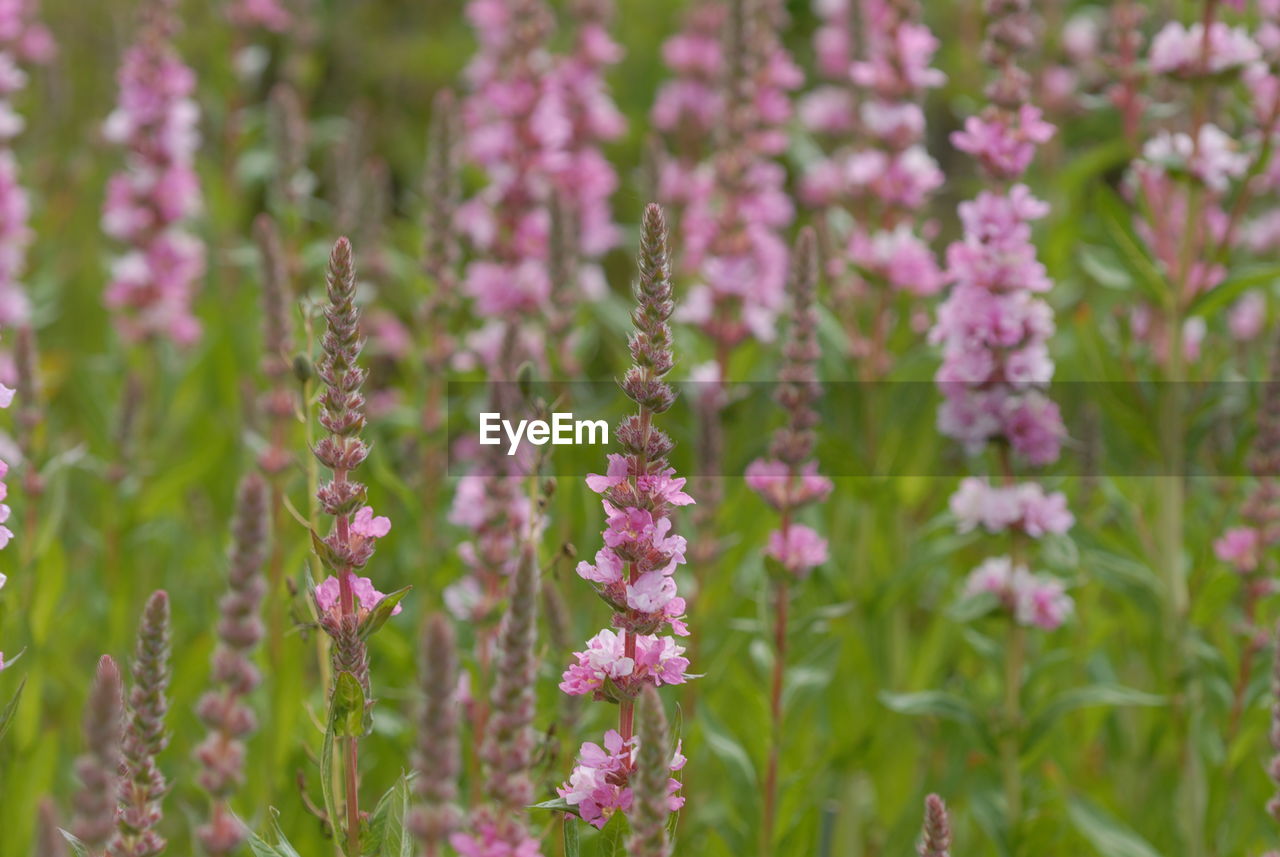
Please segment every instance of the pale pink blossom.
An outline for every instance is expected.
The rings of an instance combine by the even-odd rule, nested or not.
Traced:
[[[1218,559],[1231,565],[1240,573],[1254,572],[1258,566],[1262,544],[1261,533],[1254,527],[1236,527],[1228,530],[1214,542],[1214,551]]]

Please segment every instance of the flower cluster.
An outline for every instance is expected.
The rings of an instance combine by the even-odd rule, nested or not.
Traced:
[[[541,355],[541,334],[522,323],[531,311],[545,311],[558,284],[551,280],[552,206],[559,201],[570,210],[572,255],[586,265],[575,272],[581,290],[587,294],[603,292],[603,276],[593,261],[614,245],[619,237],[607,202],[618,183],[614,170],[599,151],[599,143],[619,137],[626,123],[607,93],[602,73],[620,58],[620,49],[607,34],[610,0],[580,0],[575,8],[580,26],[574,52],[564,59],[553,56],[546,45],[555,21],[544,0],[470,0],[466,13],[477,35],[479,50],[465,72],[471,90],[463,106],[466,157],[486,172],[488,184],[457,210],[458,226],[480,255],[467,266],[462,285],[477,314],[489,321],[468,345],[490,366],[501,363],[509,374],[522,359]],[[511,342],[521,343],[529,353],[512,353]],[[522,336],[512,337],[513,328],[524,328]],[[499,340],[509,347],[492,348]]]
[[[780,232],[794,219],[794,207],[785,189],[786,171],[776,159],[787,146],[786,126],[792,113],[789,93],[800,86],[804,76],[780,42],[784,13],[779,3],[728,3],[726,53],[720,65],[723,106],[719,122],[723,143],[708,160],[691,166],[675,158],[663,165],[658,196],[682,208],[683,266],[697,279],[681,309],[681,319],[699,326],[723,353],[751,337],[766,342],[774,339],[776,319],[784,307],[788,249]]]
[[[1046,534],[1065,534],[1074,523],[1074,517],[1067,507],[1066,496],[1060,492],[1046,492],[1042,486],[1033,482],[1021,483],[1005,486],[993,486],[984,478],[970,477],[963,480],[960,486],[950,499],[950,508],[957,521],[960,532],[969,532],[980,526],[990,533],[1018,530],[1035,539]]]
[[[1012,478],[1009,450],[1034,467],[1050,464],[1058,459],[1065,432],[1059,408],[1045,393],[1055,371],[1047,343],[1054,330],[1052,310],[1041,296],[1053,286],[1032,242],[1031,222],[1046,216],[1049,207],[1017,180],[1030,164],[1037,146],[1049,140],[1055,130],[1030,103],[1030,77],[1016,61],[1034,43],[1030,0],[991,0],[983,56],[996,72],[985,90],[991,104],[952,135],[952,144],[974,157],[993,186],[958,207],[964,236],[947,247],[947,277],[954,285],[939,309],[929,338],[943,349],[943,361],[934,378],[944,397],[938,416],[939,430],[976,455],[990,442],[999,445],[1006,469],[1006,484],[996,487],[981,479],[964,479],[950,503],[961,532],[981,526],[990,533],[1010,532],[1015,556],[989,559],[970,574],[965,594],[992,593],[1019,624],[1054,629],[1071,614],[1072,602],[1060,580],[1030,573],[1021,561],[1020,540],[1065,533],[1075,522],[1061,493],[1048,493],[1036,483],[1018,483]]]
[[[925,115],[921,105],[925,92],[944,83],[945,75],[930,66],[939,42],[920,19],[919,5],[912,0],[831,0],[814,5],[822,20],[813,41],[824,82],[802,98],[798,111],[802,124],[828,147],[826,154],[808,167],[798,191],[805,204],[827,211],[823,226],[831,233],[834,252],[827,254],[826,269],[840,313],[849,327],[850,347],[877,374],[888,366],[882,343],[887,314],[879,310],[870,318],[858,319],[858,309],[875,288],[921,296],[936,294],[946,283],[927,239],[935,227],[919,218],[932,193],[943,183],[943,173],[924,147]],[[865,32],[854,38],[855,17]]]
[[[461,622],[478,622],[493,616],[505,594],[505,582],[516,568],[519,540],[534,521],[533,506],[528,496],[520,491],[518,481],[499,472],[491,474],[470,474],[458,480],[448,522],[471,531],[472,538],[459,544],[458,552],[470,573],[444,590],[444,601],[451,614]],[[497,467],[504,465],[495,454],[488,461]]]
[[[994,557],[986,560],[968,575],[964,591],[966,598],[989,594],[996,596],[1003,607],[1011,612],[1015,620],[1021,625],[1038,627],[1045,630],[1055,630],[1069,618],[1073,610],[1073,600],[1067,595],[1062,581],[1046,574],[1032,574],[1024,565],[1015,565],[1009,557]]]
[[[1191,79],[1237,71],[1261,58],[1261,51],[1258,45],[1243,27],[1232,27],[1221,21],[1212,21],[1206,34],[1205,25],[1199,22],[1187,26],[1172,20],[1156,34],[1150,46],[1149,65],[1152,72],[1181,79]]]
[[[602,829],[616,811],[629,812],[632,807],[632,789],[629,781],[636,767],[639,745],[636,735],[625,741],[616,729],[605,732],[603,747],[593,742],[585,742],[580,749],[576,765],[568,781],[556,790],[569,806],[576,807],[582,820]],[[666,807],[670,813],[682,808],[685,799],[677,794],[682,785],[678,780],[669,777]],[[680,771],[686,761],[678,745],[669,765],[670,772]]]
[[[205,273],[204,245],[184,225],[201,207],[201,195],[193,160],[199,143],[199,110],[194,99],[195,76],[176,54],[171,41],[176,22],[169,4],[157,3],[149,6],[138,41],[126,52],[118,77],[120,92],[117,109],[107,118],[103,130],[106,139],[127,149],[127,167],[108,181],[101,226],[108,235],[124,243],[128,249],[114,261],[104,301],[116,314],[117,328],[129,342],[165,335],[178,344],[191,344],[201,332],[191,308],[196,282]]]
[[[978,451],[991,439],[1003,438],[1031,464],[1042,465],[1056,461],[1065,432],[1057,406],[1042,393],[1054,371],[1046,342],[1055,329],[1049,304],[1036,296],[1052,286],[1032,244],[1030,222],[1047,214],[1048,205],[1034,198],[1026,185],[1015,184],[1005,192],[985,191],[959,208],[965,236],[947,249],[948,273],[955,285],[940,307],[930,340],[943,346],[943,363],[935,377],[946,399],[939,414],[939,430],[963,443],[971,451]]]
[[[674,365],[669,321],[674,309],[664,218],[659,206],[651,205],[645,211],[635,295],[638,305],[631,315],[636,329],[629,342],[632,363],[620,386],[638,407],[638,414],[626,418],[615,433],[623,452],[610,456],[606,474],[588,476],[587,487],[601,495],[607,524],[595,563],[581,562],[578,571],[613,609],[615,630],[603,629],[592,638],[565,671],[560,686],[565,693],[620,703],[620,729],[606,738],[606,750],[592,743],[583,744],[578,766],[559,793],[586,820],[601,827],[611,811],[630,808],[629,779],[636,770],[638,739],[634,731],[635,702],[646,690],[687,681],[689,662],[674,637],[659,634],[666,625],[677,635],[689,634],[683,620],[685,601],[679,597],[672,573],[684,560],[686,540],[672,533],[671,511],[694,502],[666,460],[673,442],[651,422],[674,403],[675,393],[663,379]]]
[[[30,316],[30,301],[21,280],[25,266],[27,249],[32,237],[28,222],[30,205],[27,193],[20,182],[18,165],[12,147],[13,138],[23,130],[25,121],[15,110],[12,101],[26,86],[28,76],[22,68],[23,63],[45,63],[53,57],[54,45],[48,30],[35,19],[35,4],[30,0],[6,0],[0,7],[0,326],[8,327],[28,323]]]

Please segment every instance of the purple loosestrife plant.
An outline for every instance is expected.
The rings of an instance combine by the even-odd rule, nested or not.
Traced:
[[[495,853],[536,857],[540,850],[537,841],[529,833],[526,815],[534,793],[529,774],[533,762],[534,736],[532,728],[537,670],[536,641],[540,570],[532,543],[526,545],[511,583],[507,609],[498,633],[489,714],[479,751],[485,769],[484,792],[486,802],[472,811],[468,831],[455,833],[449,841],[462,857],[489,857]]]
[[[413,784],[418,800],[409,820],[410,829],[419,840],[426,857],[438,857],[443,854],[449,837],[459,826],[460,814],[457,804],[460,768],[458,679],[459,671],[455,636],[451,625],[445,615],[439,613],[430,615],[424,624],[419,651],[419,683],[424,699],[418,716],[418,737],[414,765],[418,775]]]
[[[113,857],[153,857],[164,851],[167,843],[156,829],[162,818],[162,801],[168,787],[156,758],[170,743],[164,724],[168,708],[167,692],[171,677],[169,636],[170,606],[167,592],[157,590],[147,601],[138,630],[136,650],[132,669],[133,683],[128,698],[128,718],[122,746],[124,763],[116,834],[108,850]]]
[[[939,42],[921,21],[918,4],[912,0],[841,0],[820,5],[822,23],[814,35],[814,47],[824,82],[803,98],[797,111],[804,126],[818,138],[835,142],[830,152],[807,169],[799,193],[803,202],[825,213],[820,222],[826,246],[826,269],[839,312],[848,332],[850,353],[859,359],[863,378],[881,378],[890,367],[889,348],[894,292],[923,297],[938,293],[947,282],[926,239],[937,227],[921,218],[933,192],[944,182],[942,172],[925,147],[925,116],[921,103],[928,90],[944,84],[946,76],[929,65]],[[856,59],[855,16],[863,24],[862,53]],[[917,307],[905,303],[915,329],[922,330]]]
[[[943,347],[943,362],[935,377],[944,397],[938,420],[940,430],[975,454],[994,443],[1004,476],[1000,486],[975,478],[963,480],[950,505],[962,532],[982,526],[990,534],[1008,533],[1009,554],[985,560],[967,579],[965,596],[990,598],[1008,616],[1003,713],[1006,731],[1000,747],[1007,829],[1016,851],[1023,814],[1021,702],[1027,626],[1053,631],[1067,620],[1073,605],[1060,580],[1028,571],[1027,540],[1068,531],[1074,520],[1061,494],[1048,494],[1034,482],[1019,483],[1014,476],[1014,459],[1039,467],[1057,460],[1065,432],[1058,408],[1045,392],[1055,369],[1046,344],[1053,330],[1052,310],[1041,296],[1052,285],[1032,243],[1031,222],[1044,216],[1049,208],[1018,180],[1033,159],[1037,146],[1050,138],[1055,130],[1029,102],[1030,79],[1016,63],[1035,40],[1030,0],[987,0],[987,30],[981,53],[994,72],[985,91],[990,104],[951,136],[953,144],[976,159],[991,187],[959,207],[963,236],[947,249],[947,278],[954,284],[939,310],[930,338]]]
[[[368,730],[372,701],[366,638],[401,609],[398,602],[407,589],[387,596],[375,589],[371,580],[357,575],[373,555],[376,540],[389,532],[391,522],[363,504],[366,487],[349,476],[367,458],[368,448],[359,435],[365,426],[364,401],[360,391],[366,372],[356,363],[364,342],[359,331],[360,312],[355,303],[356,277],[351,245],[346,238],[339,238],[331,252],[327,274],[326,331],[321,341],[323,354],[315,369],[323,387],[319,398],[320,422],[328,433],[313,447],[317,460],[331,471],[332,478],[318,489],[317,498],[324,512],[335,520],[328,536],[313,535],[314,546],[323,564],[333,573],[312,591],[321,629],[331,637],[334,684],[330,696],[330,726],[343,749],[345,824],[343,838],[347,857],[359,857],[361,830],[358,790],[358,741]],[[330,818],[337,832],[339,819]]]
[[[20,181],[18,164],[13,148],[14,138],[24,129],[25,119],[15,111],[12,101],[27,86],[27,74],[21,67],[25,64],[44,64],[53,58],[55,47],[50,33],[36,18],[36,4],[30,0],[5,0],[0,6],[0,329],[30,324],[31,305],[22,280],[26,263],[27,250],[33,236],[29,225],[30,203],[28,195]]]
[[[771,573],[774,619],[774,657],[770,702],[771,730],[763,789],[760,840],[761,855],[773,854],[780,747],[783,731],[782,705],[788,630],[788,616],[792,580],[802,579],[827,560],[827,542],[815,530],[794,520],[802,508],[825,499],[832,489],[831,481],[817,474],[816,462],[812,458],[818,416],[813,406],[820,392],[816,367],[821,355],[817,339],[817,317],[814,305],[817,282],[816,238],[811,227],[801,231],[793,255],[791,325],[783,351],[776,401],[788,416],[787,424],[775,432],[769,458],[756,460],[747,468],[747,484],[781,515],[780,528],[769,535],[766,557]]]
[[[199,783],[213,801],[209,819],[195,831],[204,850],[213,857],[235,853],[248,834],[232,813],[228,801],[244,780],[246,738],[257,728],[256,716],[245,700],[261,683],[261,675],[250,658],[264,635],[259,613],[266,586],[262,571],[268,538],[267,484],[255,473],[243,478],[238,494],[227,577],[228,589],[219,602],[218,640],[212,659],[212,686],[201,698],[196,711],[209,732],[194,754],[201,767]]]
[[[297,412],[297,398],[293,382],[293,360],[294,344],[290,313],[291,293],[289,267],[278,229],[271,218],[264,214],[254,221],[254,236],[261,259],[263,325],[261,371],[268,385],[260,401],[260,408],[267,419],[266,446],[258,457],[258,463],[265,473],[274,476],[288,468],[295,460],[289,449],[289,430]]]
[[[671,778],[670,736],[662,700],[655,687],[645,685],[639,698],[637,711],[639,748],[635,757],[631,819],[632,831],[627,843],[628,857],[670,857],[671,848],[667,826],[670,814],[673,789],[679,789],[679,783]]]
[[[558,791],[563,801],[585,821],[602,828],[617,810],[628,811],[632,805],[630,779],[635,770],[638,741],[634,733],[635,700],[644,688],[687,682],[688,662],[675,638],[659,633],[668,626],[675,635],[687,636],[684,599],[678,596],[673,573],[685,561],[686,539],[671,532],[673,508],[694,502],[666,460],[673,443],[652,421],[674,404],[675,393],[663,379],[673,367],[672,336],[668,322],[674,310],[665,219],[659,206],[650,204],[644,213],[639,260],[639,275],[633,290],[637,304],[631,315],[635,330],[629,342],[632,363],[621,382],[622,391],[638,405],[638,413],[624,419],[616,433],[622,454],[610,454],[607,474],[587,477],[588,488],[601,495],[608,525],[594,563],[580,562],[576,571],[614,611],[613,629],[604,629],[591,639],[562,676],[561,689],[572,696],[586,695],[620,704],[619,727],[606,733],[603,746],[588,742],[582,745],[575,770]],[[672,811],[684,804],[674,780],[667,806]],[[678,751],[668,766],[675,771],[684,764]]]
[[[121,793],[121,773],[124,763],[121,747],[124,739],[124,697],[120,671],[114,659],[104,655],[99,661],[86,706],[84,720],[85,753],[76,760],[76,772],[82,786],[74,799],[75,813],[71,831],[84,847],[87,857],[105,857],[108,844],[117,830],[118,799]]]
[[[1242,617],[1243,646],[1237,670],[1226,734],[1228,742],[1236,737],[1245,706],[1255,658],[1266,646],[1267,634],[1258,624],[1258,609],[1261,601],[1275,591],[1276,567],[1273,549],[1280,541],[1280,447],[1280,337],[1273,342],[1267,381],[1264,388],[1257,418],[1257,431],[1247,463],[1256,483],[1241,508],[1239,524],[1228,529],[1213,544],[1218,559],[1229,565],[1238,576],[1240,585],[1238,598]]]
[[[950,857],[951,833],[947,807],[942,799],[937,794],[929,794],[925,801],[925,811],[921,837],[917,852],[920,857]]]
[[[102,216],[103,231],[127,247],[113,262],[105,300],[125,341],[132,342],[164,336],[183,346],[196,341],[201,329],[192,312],[193,295],[205,268],[204,245],[187,227],[187,222],[201,208],[201,194],[193,159],[199,143],[199,109],[194,99],[195,75],[176,54],[171,40],[178,21],[170,0],[149,0],[143,11],[138,41],[125,52],[118,78],[120,92],[117,107],[103,125],[105,139],[124,148],[129,156],[126,168],[109,179]]]

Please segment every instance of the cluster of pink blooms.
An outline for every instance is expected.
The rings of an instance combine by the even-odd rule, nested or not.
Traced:
[[[568,782],[556,790],[569,806],[577,807],[581,819],[598,828],[603,828],[615,811],[629,812],[632,802],[632,790],[627,784],[630,773],[635,766],[639,746],[636,737],[626,741],[615,729],[605,733],[603,747],[592,742],[584,743],[579,752],[576,766]],[[678,780],[670,778],[669,785],[668,809],[673,812],[681,808],[686,800],[677,794],[682,785]],[[670,765],[671,771],[676,772],[683,768],[686,760],[678,744]]]
[[[690,31],[676,35],[664,48],[664,55],[677,71],[677,89],[664,89],[655,108],[655,125],[669,133],[681,132],[693,112],[695,125],[718,113],[715,124],[723,135],[724,145],[697,163],[680,157],[665,159],[660,168],[658,196],[680,213],[684,269],[695,279],[680,310],[680,319],[700,327],[724,351],[750,338],[771,342],[784,304],[789,252],[782,232],[794,219],[794,206],[786,191],[786,170],[777,160],[787,146],[787,125],[792,115],[790,93],[801,85],[804,75],[781,44],[782,4],[770,0],[744,10],[738,3],[722,14],[735,43],[727,44],[728,56],[720,48],[701,56],[699,47],[711,37],[704,27],[713,12],[697,12],[689,18]],[[701,86],[708,86],[714,62],[721,87],[715,99],[692,111],[688,107]],[[679,92],[681,110],[670,107],[675,92]]]
[[[947,276],[953,288],[940,307],[930,338],[943,347],[943,361],[935,377],[944,397],[938,420],[941,432],[961,442],[971,454],[979,452],[989,443],[1003,444],[1031,465],[1042,466],[1058,460],[1065,430],[1058,407],[1044,392],[1055,370],[1046,345],[1054,329],[1051,307],[1040,296],[1053,286],[1032,242],[1031,222],[1047,215],[1048,206],[1017,181],[1030,164],[1038,145],[1050,139],[1055,130],[1029,102],[1029,76],[1016,65],[1017,53],[1030,47],[1034,39],[1029,0],[1009,0],[989,23],[983,55],[998,71],[986,91],[992,103],[951,137],[953,145],[973,157],[994,187],[958,207],[964,236],[947,248]],[[950,502],[961,532],[981,526],[992,533],[1008,531],[1014,539],[1065,533],[1074,522],[1061,493],[1046,493],[1039,485],[1013,483],[997,488],[980,479],[965,479]],[[994,593],[1018,623],[1053,630],[1069,617],[1072,603],[1061,581],[1033,573],[1006,556],[986,560],[969,577],[965,594]]]
[[[391,527],[390,520],[384,516],[375,516],[371,507],[364,506],[351,516],[347,529],[347,552],[356,567],[363,566],[372,554],[375,540],[387,536]],[[359,577],[349,571],[348,576],[352,594],[358,603],[357,611],[361,619],[385,598],[385,594],[375,589],[370,578]],[[340,609],[341,586],[337,577],[330,576],[315,587],[314,596],[321,613],[336,617]],[[392,615],[400,613],[402,608],[398,604],[393,608]]]
[[[227,11],[228,18],[234,25],[244,28],[259,28],[274,33],[282,33],[288,30],[293,22],[293,15],[281,0],[233,0]]]
[[[827,274],[848,299],[863,298],[873,285],[917,295],[935,295],[946,283],[925,237],[934,227],[916,222],[932,193],[943,183],[943,173],[924,147],[925,116],[920,103],[927,91],[944,83],[945,75],[930,66],[939,42],[921,21],[912,0],[816,0],[814,6],[822,21],[813,38],[818,67],[826,81],[803,98],[798,112],[803,125],[813,134],[839,142],[830,153],[809,167],[801,183],[800,196],[808,205],[851,213],[854,225],[830,217],[844,249],[827,260]],[[861,23],[865,56],[855,57],[854,18]],[[856,351],[868,343],[854,341]]]
[[[54,55],[54,44],[48,30],[34,18],[35,10],[33,0],[4,0],[0,5],[0,326],[8,327],[28,323],[30,315],[30,303],[21,279],[25,266],[27,249],[32,237],[28,224],[29,202],[27,193],[20,183],[18,165],[11,147],[13,138],[23,130],[25,119],[14,110],[12,99],[26,86],[27,76],[21,67],[23,63],[45,63]]]
[[[606,628],[589,641],[586,650],[575,653],[576,662],[565,671],[560,688],[570,695],[591,695],[603,699],[635,698],[642,683],[677,684],[685,682],[688,661],[673,637],[654,635],[666,625],[679,637],[689,633],[683,620],[686,602],[678,595],[673,573],[685,561],[686,539],[672,532],[671,509],[694,503],[683,487],[686,481],[669,468],[636,475],[632,455],[610,455],[607,474],[588,476],[587,487],[602,496],[607,525],[603,534],[604,546],[596,554],[594,563],[580,562],[577,569],[579,576],[592,583],[600,597],[615,610],[614,621],[622,635]]]
[[[621,50],[608,34],[609,0],[583,0],[578,5],[580,26],[573,54],[562,58],[553,55],[546,44],[555,21],[543,0],[469,0],[466,14],[476,33],[480,49],[465,71],[470,92],[463,106],[466,157],[485,171],[488,184],[458,210],[458,225],[478,254],[467,267],[463,285],[476,313],[489,322],[467,342],[480,361],[495,367],[513,342],[527,346],[528,353],[506,356],[508,362],[541,355],[541,331],[513,334],[529,316],[539,316],[560,284],[550,281],[551,205],[557,198],[572,215],[580,290],[587,294],[604,292],[604,278],[595,261],[620,238],[608,202],[617,184],[616,172],[599,150],[600,143],[618,138],[626,124],[609,96],[602,75],[621,56]]]
[[[1001,486],[992,485],[984,478],[970,477],[963,480],[960,486],[950,499],[950,508],[957,521],[960,532],[969,532],[980,526],[990,533],[1017,531],[1034,538],[1049,534],[1064,534],[1074,525],[1074,517],[1067,507],[1066,496],[1060,492],[1046,492],[1039,483],[1030,482]]]
[[[1199,22],[1187,26],[1173,20],[1166,24],[1152,40],[1149,56],[1149,66],[1152,72],[1178,78],[1188,79],[1238,70],[1260,59],[1261,53],[1259,46],[1243,27],[1232,27],[1221,21],[1214,21],[1210,24],[1207,40],[1204,24]]]
[[[448,522],[470,531],[473,537],[458,545],[458,553],[470,573],[445,589],[444,601],[451,614],[461,622],[481,621],[493,616],[505,593],[505,580],[514,572],[519,553],[517,547],[519,540],[526,535],[531,524],[540,525],[542,521],[534,517],[532,503],[527,495],[516,488],[514,480],[500,475],[472,475],[463,476],[458,480]]]
[[[745,474],[745,483],[777,511],[789,513],[811,504],[823,501],[830,493],[833,487],[831,480],[817,473],[817,463],[811,460],[795,471],[785,462],[775,459],[758,459],[749,464]],[[766,548],[766,555],[776,560],[791,573],[802,577],[828,560],[828,542],[812,528],[802,524],[788,522],[787,526],[771,533]]]
[[[1221,560],[1229,564],[1240,573],[1251,573],[1258,568],[1263,542],[1261,531],[1253,526],[1243,526],[1229,529],[1214,544],[1215,555]]]
[[[946,399],[939,413],[939,429],[977,453],[990,440],[1003,438],[1033,466],[1056,461],[1065,432],[1057,406],[1042,392],[1054,373],[1046,342],[1054,330],[1051,308],[1038,295],[1052,286],[1031,242],[1031,221],[1044,216],[1049,208],[1024,185],[1016,184],[1005,191],[988,190],[959,207],[965,236],[947,248],[948,275],[955,285],[941,305],[930,338],[943,346],[943,363],[935,377]]]
[[[965,596],[972,597],[987,594],[995,595],[1019,624],[1052,631],[1059,627],[1072,615],[1073,603],[1062,582],[1048,575],[1031,573],[1023,565],[1016,565],[1007,557],[994,557],[985,561],[970,573],[965,586]]]
[[[154,4],[137,42],[126,51],[118,77],[120,92],[117,107],[104,123],[103,136],[127,150],[126,168],[109,180],[102,216],[103,230],[129,248],[113,262],[104,302],[115,312],[118,330],[129,342],[165,335],[178,344],[190,344],[198,338],[201,329],[191,310],[197,280],[204,275],[204,245],[184,225],[201,208],[201,194],[193,160],[199,144],[199,110],[194,98],[195,78],[192,70],[183,63],[172,46],[173,14],[166,4]]]

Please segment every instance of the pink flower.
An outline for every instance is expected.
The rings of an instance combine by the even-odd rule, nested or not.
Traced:
[[[1258,46],[1242,27],[1231,27],[1220,21],[1213,22],[1210,28],[1206,51],[1205,29],[1202,23],[1194,23],[1189,28],[1174,20],[1166,24],[1151,42],[1149,64],[1153,72],[1186,79],[1237,70],[1259,59],[1261,55]]]
[[[385,537],[389,532],[391,525],[389,518],[382,516],[374,517],[372,507],[366,506],[357,511],[350,524],[350,531],[355,534],[364,538],[373,539]]]
[[[577,807],[580,818],[598,828],[603,828],[616,811],[629,812],[632,804],[632,791],[629,785],[629,779],[634,770],[639,748],[638,735],[625,743],[618,731],[610,730],[605,734],[603,747],[592,742],[585,742],[580,749],[576,765],[567,782],[557,788],[557,792],[570,806]],[[676,794],[682,784],[672,777],[668,784],[669,794],[667,805],[673,813],[684,805],[684,798]],[[679,771],[686,762],[678,747],[670,764],[671,772]]]
[[[476,825],[476,830],[472,833],[453,833],[450,838],[450,845],[463,857],[541,857],[539,842],[520,830],[516,842],[510,841],[510,836],[504,836],[495,823],[485,821]]]
[[[831,480],[817,473],[817,462],[808,462],[798,474],[792,475],[786,464],[775,459],[757,459],[747,466],[745,477],[746,484],[775,509],[796,508],[822,501],[830,494],[833,486]]]
[[[1041,485],[1032,482],[1002,487],[993,486],[983,479],[971,477],[963,480],[950,501],[950,507],[958,522],[960,532],[968,532],[980,525],[991,534],[1015,527],[1035,538],[1049,533],[1064,534],[1074,524],[1074,517],[1067,508],[1065,495],[1060,492],[1046,493]]]
[[[1266,325],[1267,305],[1265,294],[1259,290],[1250,290],[1240,297],[1232,306],[1228,312],[1228,327],[1234,339],[1245,342],[1255,339],[1262,331]]]
[[[781,563],[784,568],[799,577],[807,576],[811,570],[825,563],[828,558],[828,545],[826,540],[810,527],[793,523],[783,530],[770,533],[766,554]]]
[[[358,612],[363,616],[385,598],[385,594],[378,591],[374,588],[370,579],[366,577],[358,577],[348,572],[352,593],[358,604]],[[317,605],[322,612],[332,614],[340,609],[340,599],[341,587],[338,578],[330,576],[316,586],[314,592]],[[403,609],[398,603],[392,610],[392,615],[398,615]]]
[[[1258,566],[1262,545],[1260,532],[1252,527],[1237,527],[1228,530],[1214,542],[1215,555],[1222,561],[1231,564],[1238,572],[1247,573],[1255,571]]]
[[[1024,566],[1014,566],[1009,557],[994,557],[985,561],[971,572],[966,582],[964,592],[966,598],[988,593],[995,596],[1020,625],[1038,627],[1044,630],[1054,630],[1062,625],[1073,611],[1073,602],[1067,594],[1063,583],[1047,575],[1033,575]]]
[[[1200,126],[1197,145],[1188,134],[1162,131],[1144,145],[1143,158],[1160,169],[1185,171],[1198,179],[1213,191],[1222,192],[1229,188],[1230,180],[1242,177],[1249,167],[1250,157],[1240,151],[1237,142],[1216,126],[1210,123]]]
[[[592,694],[598,698],[612,698],[615,690],[606,687],[606,680],[623,697],[633,697],[643,683],[650,683],[656,686],[684,683],[689,677],[686,673],[689,661],[681,656],[685,649],[677,645],[673,638],[639,634],[636,640],[636,655],[634,659],[625,654],[623,636],[609,629],[603,629],[589,641],[584,651],[574,653],[576,660],[563,674],[560,689],[570,695]]]
[[[1041,110],[1025,103],[1015,115],[1003,112],[991,113],[984,117],[970,116],[965,123],[964,130],[953,133],[951,139],[956,148],[975,157],[983,167],[996,177],[1015,179],[1025,171],[1034,156],[1037,145],[1048,141],[1055,132],[1054,126],[1043,120]]]

